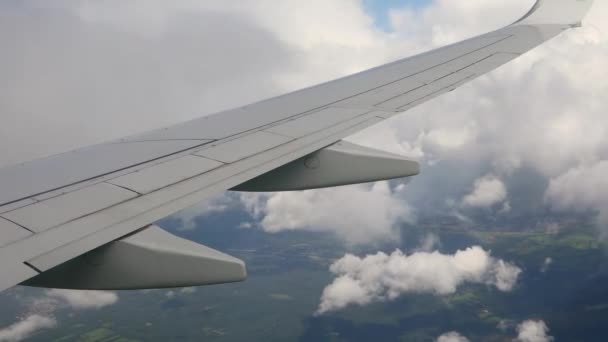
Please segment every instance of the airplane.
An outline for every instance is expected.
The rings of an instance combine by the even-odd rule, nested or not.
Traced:
[[[580,27],[594,0],[538,0],[526,15],[507,27],[425,53],[292,93],[165,128],[0,169],[0,292],[17,285],[84,290],[111,290],[186,287],[244,281],[247,275],[245,263],[234,257],[168,233],[153,223],[163,218],[227,190],[258,192],[289,191],[322,188],[415,176],[420,172],[419,163],[404,157],[342,141],[346,137],[451,91],[501,66],[569,29]]]

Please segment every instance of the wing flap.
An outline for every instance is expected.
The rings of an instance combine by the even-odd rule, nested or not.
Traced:
[[[42,232],[51,228],[104,209],[138,196],[136,193],[107,183],[101,183],[86,188],[71,192],[6,213],[1,216],[34,232]]]
[[[33,234],[29,231],[18,225],[3,218],[0,218],[0,247],[2,247],[23,239]]]
[[[473,75],[465,72],[456,72],[443,77],[431,83],[382,102],[376,104],[377,107],[388,109],[396,109],[401,110],[402,108],[433,95],[442,90],[466,80],[470,79]]]
[[[24,280],[37,276],[39,273],[32,268],[21,262],[17,260],[13,259],[13,260],[2,261],[2,277],[0,277],[0,289],[4,290],[5,289],[12,287],[20,283]]]
[[[66,187],[74,185],[82,186],[84,182],[142,164],[208,143],[211,140],[181,140],[179,141],[154,141],[123,143],[119,142],[98,145],[22,164],[0,169],[0,207],[26,198],[36,197],[36,201],[66,192]]]
[[[195,153],[196,155],[220,161],[224,163],[231,163],[262,152],[281,145],[293,140],[293,139],[273,133],[261,131],[259,131],[239,138],[215,145]]]
[[[314,113],[304,115],[299,117],[266,129],[265,131],[294,138],[300,138],[349,120],[368,113],[369,109],[365,108],[361,109],[357,108],[341,108],[329,107]]]
[[[165,187],[185,180],[207,172],[223,165],[223,163],[194,155],[188,155],[174,159],[140,170],[112,179],[107,182],[136,192],[140,194],[146,194]]]

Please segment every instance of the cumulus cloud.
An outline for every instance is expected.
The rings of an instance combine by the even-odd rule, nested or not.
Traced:
[[[463,206],[486,208],[484,207],[490,207],[505,200],[507,196],[507,191],[503,182],[498,178],[492,175],[488,175],[475,181],[473,190],[462,199]]]
[[[272,233],[294,230],[301,230],[331,232],[348,243],[354,244],[369,243],[380,241],[386,241],[398,237],[397,224],[403,222],[412,222],[414,218],[413,212],[406,204],[399,200],[395,193],[400,190],[392,190],[387,182],[380,182],[372,185],[362,185],[348,186],[331,189],[278,193],[261,195],[257,194],[243,194],[242,198],[248,209],[253,215],[260,218],[260,225],[266,231]]]
[[[225,211],[235,204],[235,198],[225,194],[220,195],[199,203],[196,205],[181,211],[173,215],[172,218],[178,219],[181,223],[177,230],[186,231],[197,228],[196,221],[197,218],[203,217],[208,215],[220,213]]]
[[[46,292],[48,297],[59,300],[63,303],[75,309],[99,309],[114,304],[118,301],[118,296],[115,292],[101,291],[85,291],[69,290],[53,289]]]
[[[518,325],[517,328],[518,335],[517,340],[519,342],[550,342],[554,340],[553,337],[548,335],[549,329],[545,322],[541,320],[536,321],[532,320],[527,320]]]
[[[595,164],[576,167],[552,179],[547,190],[545,199],[556,209],[568,209],[581,211],[598,210],[600,214],[599,219],[604,223],[608,223],[608,180],[606,176],[608,173],[608,161],[601,161]]]
[[[460,333],[456,332],[449,332],[439,336],[436,340],[436,342],[469,342],[469,339],[461,335]]]
[[[5,341],[20,341],[26,339],[33,334],[42,329],[54,328],[58,323],[55,318],[55,313],[59,310],[68,308],[78,310],[100,309],[107,306],[115,304],[119,299],[116,293],[105,291],[82,291],[70,290],[52,289],[42,292],[44,296],[35,296],[22,298],[27,314],[23,319],[5,328],[0,329],[0,342]]]
[[[364,305],[374,302],[392,300],[406,293],[428,293],[443,295],[454,293],[458,287],[466,283],[485,284],[495,286],[501,291],[512,291],[522,270],[513,264],[492,257],[489,252],[477,246],[458,251],[452,255],[438,253],[418,252],[407,255],[398,249],[389,255],[381,252],[363,258],[348,254],[331,265],[330,271],[338,277],[324,289],[318,310],[319,314],[341,309],[351,304]]]
[[[52,318],[35,314],[27,317],[22,320],[0,330],[0,342],[8,342],[21,341],[29,337],[39,330],[52,328],[56,326],[57,322]]]

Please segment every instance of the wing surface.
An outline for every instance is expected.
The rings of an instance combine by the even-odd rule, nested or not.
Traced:
[[[112,241],[119,239],[171,214],[333,144],[350,135],[452,90],[508,62],[568,29],[579,25],[593,0],[539,0],[527,15],[512,25],[465,41],[310,88],[163,129],[6,168],[0,170],[0,290],[13,286]]]

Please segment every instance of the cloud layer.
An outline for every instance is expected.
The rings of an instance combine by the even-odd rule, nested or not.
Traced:
[[[324,289],[318,310],[319,314],[341,309],[351,304],[364,305],[380,301],[393,300],[406,293],[429,293],[443,295],[454,293],[458,287],[466,283],[485,284],[495,286],[501,291],[511,291],[515,285],[521,270],[517,266],[494,258],[485,250],[477,246],[449,255],[438,253],[418,252],[407,255],[398,249],[389,255],[381,252],[361,258],[348,254],[331,265],[330,271],[338,277]]]

